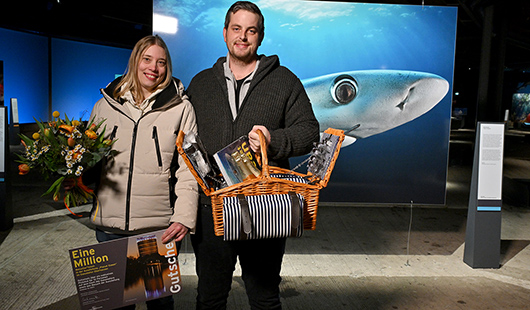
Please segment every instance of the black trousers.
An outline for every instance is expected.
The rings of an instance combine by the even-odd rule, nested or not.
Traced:
[[[286,238],[239,241],[223,241],[223,237],[214,235],[212,211],[210,205],[199,205],[196,234],[190,235],[196,258],[196,270],[198,277],[197,309],[226,309],[227,300],[231,287],[233,274],[238,257],[241,268],[242,277],[251,309],[281,309],[279,290],[281,266],[286,244]]]
[[[146,301],[147,309],[150,310],[174,310],[174,304],[173,295],[168,296],[152,300]],[[126,237],[129,237],[126,235],[112,234],[106,233],[96,228],[96,239],[100,242],[108,241]],[[136,305],[125,306],[117,309],[118,310],[132,310],[136,309]],[[177,253],[180,252],[180,241],[177,245]]]

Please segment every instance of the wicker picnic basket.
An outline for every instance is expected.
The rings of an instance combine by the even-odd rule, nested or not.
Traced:
[[[247,196],[277,194],[286,194],[293,192],[301,195],[305,198],[305,203],[303,211],[303,228],[307,230],[314,230],[316,226],[316,221],[320,189],[327,186],[332,171],[339,153],[341,144],[344,139],[344,131],[330,128],[324,132],[330,135],[338,136],[338,142],[331,157],[331,161],[322,179],[310,173],[304,174],[293,171],[268,165],[268,160],[264,135],[259,131],[261,147],[261,152],[260,156],[256,156],[261,164],[262,172],[259,177],[228,186],[214,191],[207,186],[195,170],[189,159],[184,151],[182,146],[185,134],[180,130],[176,143],[178,151],[184,160],[206,195],[211,197],[215,236],[223,236],[224,231],[223,226],[223,198],[228,197],[234,197],[240,194]],[[307,184],[279,178],[272,176],[278,174],[288,174],[301,177],[308,180]]]

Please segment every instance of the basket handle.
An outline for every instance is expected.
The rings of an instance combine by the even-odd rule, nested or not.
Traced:
[[[269,178],[269,168],[267,154],[267,150],[266,139],[262,131],[258,129],[257,132],[259,137],[260,143],[261,162],[262,168],[262,175],[265,177]]]

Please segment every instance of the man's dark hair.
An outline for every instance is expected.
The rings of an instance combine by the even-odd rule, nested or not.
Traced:
[[[230,7],[226,14],[224,28],[227,29],[231,19],[231,15],[236,12],[240,10],[245,10],[258,15],[259,16],[258,25],[258,32],[263,40],[265,27],[264,24],[264,17],[260,10],[258,6],[251,2],[247,1],[237,1]]]

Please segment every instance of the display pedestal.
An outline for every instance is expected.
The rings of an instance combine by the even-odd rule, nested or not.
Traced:
[[[7,108],[4,106],[0,106],[0,157],[1,155],[0,164],[0,230],[5,231],[11,229],[13,226],[13,215],[11,191],[11,181],[9,175],[10,166],[9,165],[9,139],[7,119]]]
[[[504,123],[479,123],[477,127],[473,167],[465,241],[464,262],[474,268],[499,268],[500,262],[502,187],[502,175],[504,136]]]

